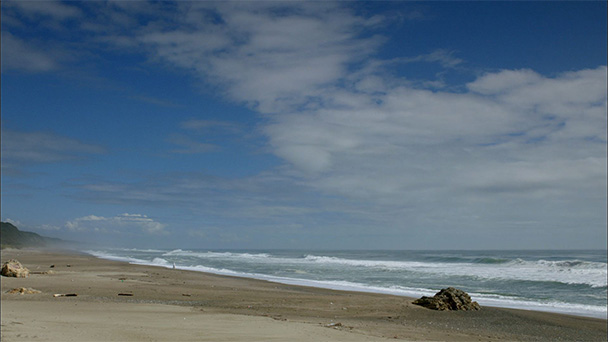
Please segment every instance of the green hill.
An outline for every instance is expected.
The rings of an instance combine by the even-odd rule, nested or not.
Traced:
[[[10,223],[6,222],[1,222],[0,233],[0,244],[1,248],[6,248],[41,247],[59,244],[64,240],[46,237],[40,235],[32,232],[20,231],[17,227]]]

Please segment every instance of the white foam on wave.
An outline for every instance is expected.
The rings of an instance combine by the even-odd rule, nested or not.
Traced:
[[[152,264],[157,265],[161,265],[165,266],[166,265],[168,266],[170,264],[166,259],[160,258],[157,257],[152,260]]]
[[[590,317],[607,319],[608,315],[607,306],[602,306],[568,303],[553,301],[536,302],[534,301],[525,300],[499,295],[487,294],[469,293],[472,299],[478,302],[482,305],[527,310],[551,312],[567,314]]]
[[[164,250],[152,249],[147,249],[129,248],[118,248],[115,250],[126,251],[138,252],[147,253],[151,253],[149,252],[156,253],[161,253],[165,252]]]
[[[201,252],[185,251],[180,249],[176,249],[169,252],[165,252],[162,256],[181,256],[203,258],[203,259],[210,258],[218,259],[222,258],[235,259],[264,259],[271,258],[270,254],[264,253],[254,253],[256,254],[248,253],[219,252]]]
[[[287,266],[300,265],[335,265],[351,267],[373,268],[391,271],[400,271],[451,276],[474,277],[481,280],[502,280],[539,281],[586,285],[597,288],[608,287],[608,269],[606,263],[585,261],[576,259],[551,261],[544,260],[528,261],[517,259],[504,263],[495,264],[473,263],[457,263],[408,261],[349,259],[329,256],[307,255],[302,258],[288,258],[276,257],[266,253],[206,252],[197,252],[177,249],[168,252],[161,251],[163,257],[179,256],[206,259],[244,262],[251,263],[263,263],[282,264]]]
[[[319,265],[338,265],[352,267],[374,268],[392,271],[403,271],[452,276],[474,277],[487,280],[516,280],[557,282],[567,284],[579,284],[600,288],[608,286],[608,272],[606,263],[572,260],[548,261],[544,260],[534,261],[527,261],[520,259],[516,259],[509,262],[488,264],[480,263],[458,263],[436,262],[380,260],[350,259],[329,256],[307,255],[303,258],[285,258],[277,257],[264,253],[202,252],[186,251],[177,249],[172,251],[164,253],[163,256],[181,256],[207,259],[240,261],[251,263],[255,262],[292,265],[310,264]]]
[[[423,267],[434,267],[439,264],[433,263],[402,261],[373,260],[351,259],[346,259],[342,258],[325,256],[308,255],[303,259],[306,261],[318,264],[333,264],[353,266],[367,267],[391,269],[395,270],[400,269],[409,269]]]
[[[166,259],[160,258],[154,258],[152,261],[136,258],[124,256],[118,256],[99,251],[87,250],[85,253],[89,254],[101,259],[125,262],[133,264],[154,266],[158,266],[169,267],[170,263]]]
[[[164,253],[163,256],[178,256],[193,257],[205,259],[218,259],[251,262],[259,262],[291,265],[295,264],[340,265],[354,267],[376,268],[392,271],[407,271],[424,273],[443,274],[453,276],[471,276],[483,279],[546,281],[559,282],[567,284],[583,284],[595,287],[606,287],[608,283],[607,276],[608,272],[606,263],[575,260],[548,261],[544,260],[534,261],[526,261],[518,259],[503,263],[458,263],[436,262],[380,260],[350,259],[329,256],[307,255],[303,258],[287,258],[277,257],[264,253],[206,252],[196,252],[178,249]]]
[[[193,266],[176,265],[177,269],[196,271],[223,275],[258,279],[292,285],[306,286],[339,290],[378,293],[410,297],[433,296],[439,289],[414,288],[397,286],[384,287],[369,285],[346,281],[313,280],[274,276],[256,273],[240,272],[224,268],[220,269],[201,265]],[[308,256],[299,259],[293,258],[275,258],[264,253],[256,254],[221,252],[206,252],[202,253],[177,250],[162,254],[165,256],[197,256],[193,254],[201,254],[211,258],[251,258],[280,260],[281,262],[304,263],[316,262],[368,267],[387,267],[387,266],[425,270],[425,272],[437,271],[445,274],[458,275],[463,274],[468,275],[471,270],[465,268],[468,266],[476,267],[479,272],[477,265],[461,264],[457,267],[451,264],[412,262],[365,260],[354,260],[331,257],[315,256]],[[482,305],[561,313],[607,319],[607,306],[600,306],[566,303],[552,301],[542,302],[529,301],[503,295],[474,293],[470,292],[471,297]],[[157,257],[150,261],[130,257],[118,256],[98,251],[84,251],[89,254],[104,259],[127,262],[135,264],[154,266],[169,268],[173,266],[166,259]],[[500,275],[507,279],[514,279],[514,274],[501,275],[508,267],[502,267],[495,265],[488,265],[485,276],[490,278],[499,279]],[[520,264],[529,266],[529,272],[520,277],[526,279],[534,277],[532,272],[539,272],[532,265],[545,263],[539,262],[514,261]],[[558,262],[549,262],[550,267],[557,267]],[[526,267],[519,267],[514,269],[520,272]],[[542,279],[546,280],[546,275],[539,275]],[[605,269],[603,286],[605,286]],[[427,264],[436,266],[430,268]],[[499,270],[492,271],[492,267]],[[465,267],[464,271],[459,267]]]
[[[178,267],[180,269],[224,275],[257,279],[290,285],[324,288],[343,291],[349,291],[386,294],[408,297],[432,296],[440,289],[413,288],[397,286],[385,287],[367,285],[348,281],[330,281],[302,279],[274,276],[256,273],[238,272],[226,269],[217,269],[198,265],[200,266]],[[607,311],[606,307],[589,305],[564,303],[552,301],[540,302],[528,301],[506,296],[487,294],[470,293],[473,300],[477,301],[482,305],[529,310],[561,313],[582,316],[607,319]]]
[[[98,258],[109,260],[126,262],[131,263],[147,263],[148,261],[141,259],[129,257],[122,256],[118,256],[99,251],[88,250],[83,252],[94,256]]]
[[[424,262],[369,260],[347,259],[324,256],[307,255],[304,260],[319,264],[328,264],[343,265],[355,267],[370,267],[397,271],[399,270],[423,273],[429,273],[456,276],[476,277],[481,279],[545,281],[569,284],[581,284],[599,288],[607,286],[608,282],[607,276],[608,272],[606,263],[572,260],[550,261],[543,260],[535,261],[526,261],[519,259],[510,262],[499,264],[487,264]]]

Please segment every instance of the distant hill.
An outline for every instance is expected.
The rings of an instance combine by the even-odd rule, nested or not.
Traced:
[[[60,239],[45,237],[32,232],[20,231],[17,227],[10,223],[6,222],[1,222],[0,233],[0,244],[1,248],[12,248],[35,247],[40,247],[62,244],[66,242]]]

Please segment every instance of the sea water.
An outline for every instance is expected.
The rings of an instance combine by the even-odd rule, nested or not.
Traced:
[[[447,287],[455,287],[468,292],[473,299],[483,305],[555,312],[607,319],[607,254],[605,250],[557,251],[540,250],[536,251],[327,251],[281,250],[231,251],[211,250],[113,249],[94,249],[85,252],[100,258],[123,261],[138,264],[181,269],[260,279],[282,283],[335,289],[392,294],[412,297],[431,296],[441,289]]]

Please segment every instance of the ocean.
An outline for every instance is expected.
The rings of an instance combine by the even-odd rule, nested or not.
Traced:
[[[607,254],[606,250],[550,251],[545,250],[507,251],[378,251],[234,250],[96,249],[84,252],[100,258],[154,266],[180,269],[259,279],[281,283],[335,289],[392,294],[412,297],[431,296],[441,289],[450,286],[464,290],[481,305],[563,313],[607,319]]]

